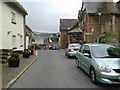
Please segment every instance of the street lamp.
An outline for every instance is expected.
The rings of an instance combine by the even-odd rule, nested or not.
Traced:
[[[101,30],[101,16],[102,14],[100,10],[98,13],[98,34],[97,43],[99,43],[100,36]]]
[[[94,28],[92,28],[92,44],[94,40],[93,39]]]

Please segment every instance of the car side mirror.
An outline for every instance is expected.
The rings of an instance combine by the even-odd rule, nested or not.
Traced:
[[[84,57],[85,56],[90,58],[91,57],[89,53],[84,53]]]

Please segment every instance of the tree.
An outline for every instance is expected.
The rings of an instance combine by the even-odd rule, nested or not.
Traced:
[[[116,32],[117,33],[104,32],[104,33],[100,35],[100,42],[103,43],[114,43],[115,44],[117,42],[118,38],[118,33]]]
[[[52,41],[53,42],[57,42],[58,40],[59,39],[55,36],[53,36],[50,38]]]
[[[97,12],[101,11],[102,13],[102,23],[103,23],[105,27],[104,26],[105,30],[105,31],[110,32],[112,31],[113,24],[112,26],[113,22],[112,24],[113,20],[113,15],[111,15],[113,12],[114,8],[114,4],[113,0],[110,1],[112,2],[106,2],[108,1],[104,2],[100,2],[97,8]]]

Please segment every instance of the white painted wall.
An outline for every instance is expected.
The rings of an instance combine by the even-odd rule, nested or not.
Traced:
[[[26,49],[28,49],[29,41],[29,36],[26,36]]]
[[[2,1],[0,1],[0,49],[2,49],[2,13],[1,15],[2,11]],[[0,90],[2,90],[2,64],[0,64]]]
[[[0,1],[0,49],[2,49],[2,1]]]
[[[15,10],[4,3],[2,5],[2,20],[3,18],[2,23],[3,23],[2,27],[2,31],[3,37],[2,35],[3,39],[2,43],[3,45],[3,49],[12,49],[13,48],[12,39],[12,35],[15,35],[16,37],[16,44],[17,50],[24,50],[24,46],[22,47],[20,47],[21,43],[20,45],[20,35],[17,35],[20,33],[22,35],[22,39],[21,42],[22,40],[22,45],[24,45],[24,19],[23,15],[19,13]],[[12,18],[11,12],[14,12],[16,16],[16,23],[18,24],[15,24],[11,23],[11,16]],[[9,34],[6,32],[11,31],[11,33]]]

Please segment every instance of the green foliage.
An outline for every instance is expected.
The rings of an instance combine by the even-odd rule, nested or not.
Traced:
[[[57,37],[54,36],[50,38],[52,41],[52,42],[56,42],[57,41]]]
[[[19,54],[17,53],[12,53],[10,56],[10,60],[18,60],[19,56]]]
[[[118,38],[120,44],[120,27],[118,30]]]
[[[104,25],[105,31],[107,31],[111,32],[112,28],[112,21],[111,23],[113,15],[109,15],[114,12],[114,7],[115,9],[114,5],[115,6],[113,2],[99,2],[99,4],[97,8],[97,12],[96,10],[97,14],[100,10],[102,15],[101,16],[101,20]]]
[[[115,33],[107,32],[106,34],[106,32],[100,35],[100,41],[99,39],[100,43],[109,43],[113,40],[118,40],[118,33],[117,32]]]

